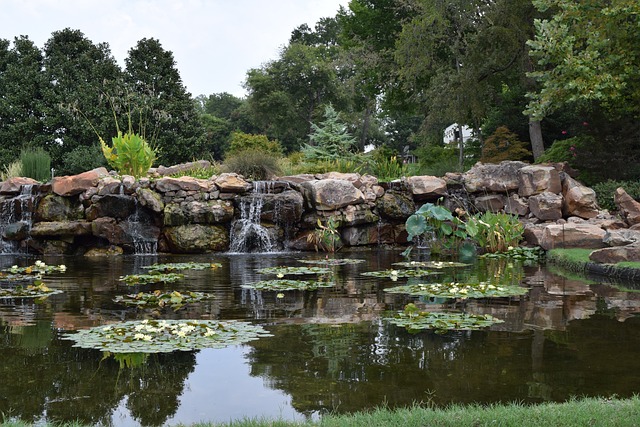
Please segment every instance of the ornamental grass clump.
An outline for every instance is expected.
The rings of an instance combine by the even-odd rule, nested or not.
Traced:
[[[22,151],[20,156],[21,170],[22,175],[36,180],[40,182],[47,182],[51,177],[51,157],[43,148],[36,148],[34,149],[27,149]]]

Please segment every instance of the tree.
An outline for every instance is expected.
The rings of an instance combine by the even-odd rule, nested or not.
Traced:
[[[356,140],[348,131],[346,124],[340,120],[339,113],[330,105],[325,106],[324,121],[318,125],[312,122],[312,133],[308,136],[312,144],[305,144],[301,150],[306,158],[312,160],[335,160],[347,158],[352,156],[352,151],[355,146]]]
[[[550,18],[535,20],[536,37],[529,42],[530,54],[536,60],[537,68],[529,74],[540,83],[540,88],[529,93],[531,99],[527,111],[540,119],[564,105],[576,105],[582,108],[600,107],[612,116],[630,115],[637,118],[640,113],[640,43],[640,4],[635,0],[612,0],[605,2],[593,0],[534,0],[534,4],[540,11],[554,13]]]
[[[159,162],[166,164],[173,164],[192,160],[204,155],[206,151],[203,126],[198,118],[195,106],[180,77],[172,52],[164,50],[158,40],[145,38],[139,41],[136,46],[129,51],[129,56],[125,59],[127,80],[137,96],[135,108],[142,113],[141,122],[146,129],[146,136],[159,150]]]
[[[47,137],[46,144],[47,150],[51,155],[55,168],[61,170],[65,156],[77,149],[85,149],[98,143],[96,133],[103,135],[115,135],[115,124],[107,95],[117,91],[122,85],[122,74],[106,43],[95,45],[80,31],[67,28],[53,33],[50,39],[45,43],[43,64],[47,87],[44,97],[44,131]]]

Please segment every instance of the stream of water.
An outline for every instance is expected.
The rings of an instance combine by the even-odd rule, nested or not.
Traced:
[[[640,391],[640,294],[634,284],[620,285],[566,276],[551,268],[503,261],[464,268],[442,278],[448,280],[497,276],[530,289],[524,297],[458,302],[455,308],[478,314],[490,314],[505,321],[486,330],[438,334],[432,331],[410,333],[383,320],[388,311],[401,310],[409,301],[435,307],[442,302],[386,293],[383,289],[400,284],[396,280],[363,276],[362,272],[384,270],[401,260],[400,251],[348,252],[339,256],[362,259],[363,263],[336,267],[336,287],[313,291],[262,292],[241,287],[266,277],[255,270],[275,266],[302,266],[298,259],[321,258],[327,254],[303,253],[251,254],[216,254],[208,256],[126,256],[96,259],[54,257],[0,256],[0,268],[31,264],[38,258],[49,264],[67,264],[67,272],[45,276],[47,286],[65,291],[41,301],[26,299],[0,299],[0,414],[30,422],[68,421],[119,426],[191,423],[205,420],[223,422],[236,418],[263,416],[291,420],[315,419],[327,412],[351,412],[386,405],[392,408],[422,402],[444,405],[451,403],[527,402],[562,401],[575,396],[629,396]],[[99,351],[72,347],[72,342],[59,337],[66,332],[120,321],[146,318],[237,319],[259,323],[273,335],[237,347],[150,355],[134,368]],[[114,303],[113,296],[139,290],[124,287],[118,279],[123,275],[146,272],[142,267],[156,263],[191,261],[222,263],[218,270],[188,271],[182,282],[157,288],[211,292],[215,298],[177,310],[130,308]]]

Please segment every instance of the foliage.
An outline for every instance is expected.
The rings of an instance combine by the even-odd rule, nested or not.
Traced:
[[[505,258],[524,261],[534,262],[538,262],[545,257],[545,252],[540,246],[530,247],[525,247],[519,246],[517,247],[508,247],[506,251],[490,252],[480,256],[484,258]]]
[[[636,200],[640,200],[640,181],[625,181],[607,180],[602,182],[594,184],[592,188],[596,193],[597,205],[603,209],[607,209],[612,212],[617,210],[617,207],[614,202],[613,196],[617,188],[623,188],[630,196]]]
[[[451,212],[445,207],[431,203],[425,203],[412,215],[406,221],[405,226],[408,236],[408,241],[421,240],[416,243],[428,245],[433,253],[447,252],[459,248],[468,236],[464,222],[457,217],[454,217]]]
[[[22,164],[20,160],[16,160],[4,166],[4,170],[0,172],[0,181],[5,181],[11,178],[23,176],[22,173]]]
[[[74,175],[100,167],[104,167],[109,166],[99,144],[93,144],[88,146],[81,146],[77,147],[65,155],[61,167],[54,172],[58,175]]]
[[[435,312],[421,311],[413,304],[411,303],[406,305],[404,310],[397,313],[394,317],[384,319],[397,326],[406,328],[410,332],[416,332],[427,329],[431,329],[436,331],[436,333],[444,333],[450,330],[476,330],[488,327],[498,323],[503,323],[504,321],[488,315],[476,315],[464,313],[448,312]]]
[[[118,129],[117,136],[112,138],[112,145],[110,148],[101,137],[100,142],[104,156],[109,164],[117,170],[120,175],[130,175],[139,178],[147,175],[149,169],[153,164],[156,159],[156,155],[155,151],[143,137],[133,132],[130,127],[128,132],[123,133]]]
[[[48,182],[51,178],[51,158],[47,151],[42,148],[35,148],[31,149],[24,149],[21,153],[20,158],[22,175],[36,180],[40,182]]]
[[[403,269],[399,270],[393,269],[388,270],[364,272],[361,275],[373,277],[384,278],[389,277],[392,281],[396,281],[398,278],[419,277],[423,277],[441,274],[441,272],[435,271],[437,272],[420,269]]]
[[[142,307],[170,307],[176,310],[182,308],[185,304],[199,302],[208,299],[213,298],[213,295],[200,292],[195,292],[191,291],[187,292],[169,291],[164,292],[159,290],[147,293],[141,292],[135,294],[119,295],[114,298],[113,302]]]
[[[482,153],[480,161],[487,163],[498,163],[505,160],[530,160],[533,154],[526,148],[527,143],[520,141],[517,135],[509,130],[506,126],[500,126],[495,130],[493,134],[486,139],[482,147]]]
[[[323,225],[323,223],[319,217],[317,221],[317,228],[307,236],[307,241],[314,245],[316,252],[321,249],[326,252],[334,253],[342,247],[342,240],[338,229],[339,225],[339,221],[333,217],[328,217]]]
[[[206,167],[190,169],[185,171],[179,172],[169,176],[176,178],[184,176],[188,176],[193,178],[202,179],[210,179],[214,175],[220,174],[220,166],[217,164],[212,164],[211,167]]]
[[[322,287],[331,287],[335,286],[335,283],[328,281],[307,281],[283,279],[277,279],[273,280],[266,280],[242,285],[243,288],[249,288],[258,290],[269,291],[301,290],[316,290]]]
[[[246,178],[256,180],[265,180],[272,179],[279,174],[280,170],[279,165],[278,158],[275,154],[264,151],[261,149],[248,149],[236,152],[226,158],[224,162],[221,166],[221,171],[238,173]]]
[[[119,281],[123,282],[127,285],[140,285],[162,283],[173,283],[178,281],[184,278],[184,274],[170,273],[158,273],[154,274],[146,274],[128,275],[120,277]]]
[[[225,155],[229,155],[247,150],[262,150],[274,155],[278,156],[282,155],[283,150],[280,144],[277,140],[271,140],[265,135],[253,135],[238,131],[236,131],[231,133],[228,148]]]
[[[8,272],[14,274],[41,275],[50,274],[54,272],[65,272],[67,268],[64,264],[56,265],[48,265],[42,261],[38,260],[33,264],[28,266],[23,267],[19,267],[16,265],[6,268],[1,271]]]
[[[329,274],[333,271],[329,268],[321,267],[269,267],[263,268],[257,270],[258,273],[263,274],[275,274],[280,278],[286,275],[299,275],[322,274]]]
[[[391,156],[387,158],[370,157],[365,164],[364,169],[368,174],[375,176],[382,182],[389,182],[409,175],[408,169],[407,165],[403,163],[401,159],[396,156]]]
[[[444,146],[428,143],[415,150],[422,173],[433,176],[443,176],[448,172],[459,172],[460,170],[458,162],[458,153],[450,146]]]
[[[524,228],[517,216],[505,213],[499,213],[485,212],[483,213],[474,215],[469,218],[466,224],[466,229],[471,237],[475,240],[481,249],[491,253],[498,252],[505,252],[511,248],[518,245],[523,238],[524,232]]]
[[[56,290],[50,288],[40,281],[36,281],[35,283],[25,287],[21,286],[18,286],[12,289],[8,289],[0,288],[0,299],[17,298],[45,298],[51,295],[64,292],[61,290]]]
[[[588,144],[583,144],[584,138],[580,137],[573,137],[554,141],[551,146],[547,149],[543,155],[536,160],[536,163],[557,162],[562,162],[567,161],[570,165],[575,166],[576,162],[577,153],[588,147]]]
[[[435,269],[452,268],[468,267],[470,264],[448,261],[404,261],[402,262],[397,262],[392,264],[404,267],[417,268],[431,268]]]
[[[309,136],[310,144],[303,144],[301,150],[307,160],[322,161],[334,161],[351,157],[354,149],[356,140],[349,132],[345,123],[341,121],[339,113],[330,104],[325,106],[324,117],[324,121],[319,124],[312,123],[312,131]]]
[[[62,336],[63,339],[75,341],[74,347],[89,348],[97,349],[114,353],[131,353],[135,352],[150,353],[158,353],[178,351],[187,351],[206,348],[222,348],[232,345],[236,345],[271,335],[260,326],[238,321],[190,320],[144,320],[125,322],[91,328]]]
[[[617,0],[604,4],[595,0],[576,1],[572,0],[534,0],[534,4],[540,11],[552,13],[551,18],[536,20],[535,25],[536,31],[535,38],[528,42],[531,56],[537,61],[538,69],[530,74],[540,85],[538,90],[530,92],[531,100],[527,109],[537,116],[542,117],[566,104],[601,104],[611,113],[637,115],[639,111],[640,87],[640,71],[637,66],[640,50],[637,41],[640,37],[640,4],[634,0]]]
[[[304,259],[299,259],[298,262],[309,264],[318,264],[330,266],[347,265],[359,264],[366,262],[366,260],[360,259],[354,259],[344,258],[340,259],[334,258],[327,258],[323,259],[318,259],[314,260]]]
[[[461,283],[457,282],[439,283],[412,284],[383,289],[385,292],[407,294],[414,296],[422,296],[448,298],[459,298],[463,299],[470,298],[493,298],[514,296],[526,294],[529,290],[522,287],[510,285],[495,285],[488,282]]]
[[[222,267],[222,264],[218,263],[185,262],[181,263],[177,263],[155,264],[148,266],[144,266],[143,269],[148,269],[150,274],[164,273],[168,273],[176,271],[187,270],[203,270],[208,269],[215,270]]]

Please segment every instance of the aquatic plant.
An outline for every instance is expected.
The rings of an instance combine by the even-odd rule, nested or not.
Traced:
[[[144,266],[143,269],[148,269],[150,274],[163,273],[169,273],[174,271],[187,270],[201,270],[210,269],[214,270],[222,267],[222,264],[218,263],[208,263],[188,262],[183,263],[177,263],[155,264],[148,266]]]
[[[335,282],[325,281],[307,281],[283,279],[278,279],[272,280],[259,281],[254,283],[242,285],[243,288],[249,288],[258,290],[273,291],[298,290],[316,290],[321,287],[331,287],[335,286]]]
[[[431,261],[405,261],[401,262],[397,262],[392,264],[403,267],[416,268],[431,268],[436,269],[465,267],[470,266],[470,264],[455,262]]]
[[[50,288],[40,281],[36,281],[34,284],[26,286],[18,286],[12,289],[0,289],[0,299],[19,298],[43,298],[55,294],[62,293],[63,291]]]
[[[1,271],[6,272],[13,274],[32,275],[40,275],[49,274],[55,272],[65,272],[67,268],[64,264],[58,265],[48,265],[42,261],[38,260],[32,265],[22,267],[18,267],[16,264]]]
[[[192,292],[164,291],[157,290],[152,292],[140,292],[136,294],[119,295],[114,298],[113,302],[142,307],[163,307],[167,306],[177,310],[187,304],[201,301],[212,298],[214,295],[200,292]]]
[[[313,260],[305,259],[299,259],[298,261],[302,263],[309,264],[317,264],[330,266],[345,265],[350,265],[362,263],[367,262],[362,259],[338,259],[330,258],[332,259],[326,258],[328,259],[317,259]]]
[[[266,268],[262,268],[257,270],[258,273],[263,274],[274,274],[280,277],[287,275],[300,275],[323,274],[329,274],[333,272],[330,268],[320,267],[268,267]]]
[[[451,282],[449,283],[440,283],[412,284],[384,289],[385,292],[407,294],[415,296],[444,297],[442,298],[490,298],[515,296],[526,294],[528,289],[517,286],[505,286],[495,285],[488,282],[466,283]]]
[[[177,351],[185,351],[209,348],[222,348],[232,345],[236,345],[272,335],[260,326],[238,321],[192,320],[145,320],[141,321],[132,321],[100,326],[63,335],[63,339],[75,341],[74,347],[88,348],[117,353],[161,353]]]
[[[441,272],[435,271],[431,271],[419,269],[389,269],[391,270],[374,271],[361,273],[361,275],[382,278],[388,277],[392,280],[397,280],[398,278],[419,277],[425,277],[427,276],[441,274]]]
[[[170,273],[161,273],[157,274],[148,274],[128,275],[120,277],[119,281],[123,282],[128,285],[154,284],[155,283],[173,283],[180,280],[184,278],[184,274]]]
[[[504,321],[488,315],[477,315],[458,312],[436,312],[420,311],[412,302],[406,306],[404,310],[396,313],[394,317],[384,319],[397,326],[406,328],[410,332],[418,332],[424,330],[435,330],[436,333],[444,333],[451,330],[476,330],[488,327],[498,323],[503,323]]]

